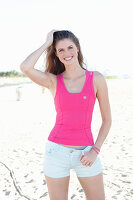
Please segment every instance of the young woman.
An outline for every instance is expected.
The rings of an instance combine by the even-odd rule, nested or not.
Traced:
[[[109,101],[107,85],[103,75],[97,71],[89,71],[85,69],[81,49],[78,38],[70,31],[63,30],[61,31],[52,29],[48,34],[45,43],[38,49],[31,54],[21,63],[20,68],[23,73],[36,83],[49,89],[54,99],[55,107],[57,113],[55,124],[48,137],[45,147],[44,164],[43,168],[50,198],[50,200],[68,200],[68,193],[70,174],[70,169],[74,169],[77,175],[79,181],[85,193],[86,200],[105,200],[104,186],[103,182],[102,165],[98,155],[111,126],[111,113]],[[95,142],[95,144],[91,130],[91,125],[92,115],[96,98],[98,99],[102,118],[102,124]],[[44,51],[46,51],[46,66],[45,73],[33,68],[36,62]]]

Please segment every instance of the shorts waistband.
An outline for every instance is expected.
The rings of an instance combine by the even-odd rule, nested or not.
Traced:
[[[81,150],[85,149],[87,146],[84,146],[79,148],[75,148],[73,149]],[[70,147],[69,146],[69,148],[70,148]]]
[[[58,143],[57,143],[47,140],[46,142],[46,146],[47,145],[51,147],[55,147],[60,149],[61,151],[66,152],[71,152],[72,154],[72,152],[76,154],[82,153],[84,156],[84,152],[90,151],[93,146],[94,145],[90,146],[87,146],[83,148],[84,147],[80,148],[73,148],[64,146]]]

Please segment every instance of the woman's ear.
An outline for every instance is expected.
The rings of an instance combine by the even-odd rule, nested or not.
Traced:
[[[80,48],[78,46],[77,48],[77,52],[79,52]]]

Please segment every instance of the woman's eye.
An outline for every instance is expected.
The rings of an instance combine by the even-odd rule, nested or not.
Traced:
[[[72,49],[74,47],[69,47],[69,49]],[[60,52],[64,50],[62,49],[60,50],[58,51]]]

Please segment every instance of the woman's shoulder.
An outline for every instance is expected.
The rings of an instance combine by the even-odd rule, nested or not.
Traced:
[[[101,72],[97,71],[93,71],[93,72],[94,75],[92,75],[96,78],[103,78],[104,76]]]
[[[97,71],[93,71],[93,77],[94,81],[100,82],[99,81],[105,80],[104,76],[101,72]]]
[[[93,79],[95,84],[97,88],[99,87],[103,88],[102,87],[106,85],[106,80],[103,74],[102,73],[98,71],[94,71],[93,75]]]

